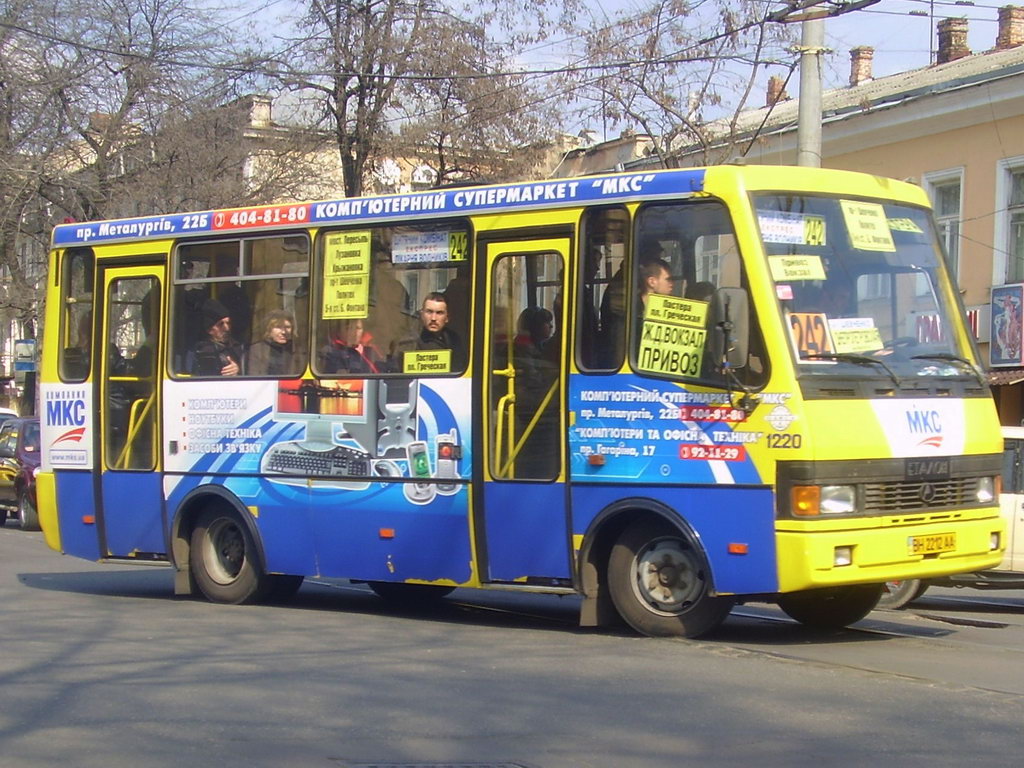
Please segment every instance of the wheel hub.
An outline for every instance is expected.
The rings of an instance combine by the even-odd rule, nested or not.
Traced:
[[[635,586],[638,597],[651,608],[659,612],[674,614],[681,612],[700,597],[704,588],[703,581],[691,552],[680,540],[668,538],[654,541],[637,556]]]

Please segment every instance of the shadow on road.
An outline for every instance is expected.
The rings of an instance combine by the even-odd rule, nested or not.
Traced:
[[[253,606],[253,610],[287,609],[300,611],[337,612],[369,616],[384,616],[422,621],[497,628],[526,629],[576,634],[597,634],[621,637],[636,636],[627,626],[584,628],[578,626],[579,597],[575,596],[532,595],[480,590],[458,589],[447,597],[413,605],[391,603],[377,596],[366,585],[340,580],[310,578],[286,604],[268,604]],[[774,605],[753,603],[737,606],[721,628],[702,639],[714,643],[737,643],[777,646],[884,642],[889,639],[886,633],[864,632],[871,628],[900,632],[915,615],[901,611],[876,612],[853,629],[821,630],[800,625],[785,618]],[[34,589],[104,597],[204,603],[202,599],[173,595],[173,572],[168,568],[146,567],[126,570],[26,573],[19,574],[20,583]],[[940,636],[951,630],[936,627],[931,633]]]

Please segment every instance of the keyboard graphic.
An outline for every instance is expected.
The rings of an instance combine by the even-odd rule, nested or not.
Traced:
[[[265,453],[261,462],[261,472],[273,475],[284,476],[289,479],[274,477],[274,481],[305,483],[300,478],[331,481],[325,484],[334,487],[358,490],[367,488],[369,484],[371,456],[366,452],[346,446],[335,445],[326,450],[312,450],[299,443],[278,443]]]

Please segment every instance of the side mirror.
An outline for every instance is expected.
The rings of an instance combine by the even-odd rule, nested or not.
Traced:
[[[711,351],[716,368],[725,360],[731,368],[745,368],[748,356],[749,334],[749,298],[746,290],[739,288],[718,288],[712,296],[710,312]]]
[[[0,446],[0,458],[13,458],[14,454],[12,450],[7,446]]]

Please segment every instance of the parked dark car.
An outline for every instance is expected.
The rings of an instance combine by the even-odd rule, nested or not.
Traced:
[[[10,418],[0,426],[0,525],[5,523],[8,515],[15,517],[23,530],[39,530],[36,502],[36,489],[35,478],[40,462],[40,428],[38,418]]]

